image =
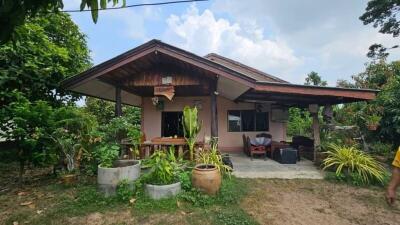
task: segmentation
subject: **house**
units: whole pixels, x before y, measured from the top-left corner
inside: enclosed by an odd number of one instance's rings
[[[183,136],[181,124],[182,109],[186,105],[199,107],[199,115],[203,125],[199,136],[200,140],[207,136],[219,136],[219,148],[224,151],[241,151],[243,145],[242,140],[242,133],[252,137],[259,133],[263,132],[271,134],[274,141],[286,140],[287,113],[288,107],[296,107],[309,108],[315,111],[321,106],[360,101],[371,100],[376,97],[376,90],[339,88],[333,87],[319,87],[293,84],[271,75],[216,54],[212,54],[202,57],[162,42],[158,40],[152,40],[144,44],[124,53],[66,80],[62,83],[63,87],[74,92],[116,102],[116,115],[121,115],[121,104],[135,105],[142,108],[142,131],[148,140],[158,137],[167,136]],[[318,119],[314,119],[315,136],[317,144],[319,136]],[[318,118],[315,112],[313,118]]]

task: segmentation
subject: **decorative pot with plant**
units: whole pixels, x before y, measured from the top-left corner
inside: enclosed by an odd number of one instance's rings
[[[201,129],[201,123],[198,118],[198,111],[196,107],[190,108],[192,107],[186,106],[185,106],[183,110],[183,119],[182,121],[184,136],[189,148],[189,150],[190,160],[193,161],[194,157],[194,147],[196,142],[197,136]]]
[[[215,195],[219,191],[221,184],[222,179],[221,174],[226,173],[229,175],[232,170],[232,168],[224,164],[221,155],[218,151],[217,138],[211,138],[210,146],[210,150],[203,150],[199,152],[199,156],[196,160],[197,165],[195,167],[192,172],[192,185],[202,191],[210,195]]]
[[[120,145],[106,143],[98,147],[95,153],[96,157],[99,162],[98,171],[97,181],[99,190],[105,194],[106,196],[115,195],[117,187],[120,182],[124,180],[132,183],[139,178],[140,174],[140,161],[134,160],[117,160],[119,153]]]
[[[145,190],[148,196],[153,199],[159,199],[171,197],[177,195],[181,190],[181,184],[179,181],[179,173],[182,172],[180,161],[175,158],[173,148],[169,148],[171,149],[166,153],[162,151],[157,151],[143,164],[151,169],[142,178],[145,184]]]
[[[378,115],[374,114],[371,115],[366,118],[367,127],[369,131],[370,130],[372,131],[377,130],[377,128],[382,117]]]

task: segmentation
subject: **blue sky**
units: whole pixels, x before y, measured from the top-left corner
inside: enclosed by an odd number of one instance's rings
[[[300,1],[284,0],[211,0],[207,2],[191,3],[113,10],[100,12],[98,23],[94,24],[91,19],[90,13],[71,13],[73,19],[87,36],[94,64],[98,64],[147,41],[155,38],[203,56],[211,51],[239,61],[279,77],[293,83],[303,83],[306,74],[312,71],[317,71],[331,85],[335,85],[337,79],[350,79],[351,75],[361,72],[369,60],[365,55],[370,45],[374,43],[382,43],[388,46],[398,44],[398,40],[388,35],[379,34],[377,30],[369,26],[365,26],[358,18],[363,12],[367,1],[329,0],[304,0]],[[80,0],[72,0],[66,3],[64,9],[79,9]],[[399,58],[400,54],[398,50],[394,50],[388,60],[395,60]],[[143,2],[154,2],[163,0],[149,0],[145,1],[127,0],[127,4],[135,4]]]

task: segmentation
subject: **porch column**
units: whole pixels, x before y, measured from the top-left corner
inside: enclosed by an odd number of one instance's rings
[[[121,94],[121,88],[119,87],[115,87],[115,92],[116,90],[115,95],[115,117],[118,117],[122,116],[122,111]]]
[[[316,161],[317,155],[317,151],[319,151],[320,145],[320,127],[318,115],[319,108],[318,105],[314,104],[313,105],[309,105],[309,110],[311,114],[313,123],[312,124],[313,131],[314,145],[314,162]]]
[[[218,137],[218,123],[217,104],[217,79],[211,86],[211,126],[211,137]]]

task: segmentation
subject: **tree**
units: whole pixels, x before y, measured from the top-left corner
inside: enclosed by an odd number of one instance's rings
[[[79,95],[71,95],[59,87],[59,83],[66,78],[76,74],[86,69],[90,66],[90,56],[85,37],[67,14],[63,13],[57,14],[47,14],[28,19],[26,23],[16,29],[14,42],[9,41],[5,44],[0,46],[0,106],[3,107],[13,101],[11,94],[14,90],[21,92],[30,101],[42,100],[47,101],[52,105],[59,105],[63,102],[68,101],[75,101]]]
[[[400,22],[398,19],[398,14],[400,10],[400,0],[372,0],[368,2],[365,13],[358,18],[363,21],[364,25],[373,24],[373,27],[377,28],[380,27],[379,32],[385,34],[390,34],[395,37],[399,36],[400,32]],[[379,59],[383,59],[388,56],[387,49],[391,49],[380,44],[374,44],[370,46],[367,56],[371,58]],[[397,45],[391,48],[397,48]]]
[[[305,80],[306,80],[305,85],[322,86],[327,86],[327,82],[322,80],[322,79],[317,72],[311,71],[313,72],[310,72],[307,76]]]
[[[345,105],[341,108],[339,113],[341,118],[340,122],[345,125],[358,125],[371,142],[380,141],[391,144],[394,146],[400,146],[400,103],[400,61],[396,61],[388,64],[381,60],[381,61],[367,64],[365,71],[351,77],[355,83],[346,82],[354,87],[359,88],[379,89],[380,91],[375,100],[367,103],[363,102],[354,103]],[[365,118],[372,114],[376,114],[382,116],[378,130],[373,132],[367,131]]]
[[[57,12],[64,7],[63,0],[2,0],[0,3],[0,25],[1,29],[0,38],[0,43],[4,43],[8,41],[18,26],[25,24],[27,18],[28,19],[34,17],[39,13],[43,13],[43,12],[52,14]],[[114,7],[119,2],[121,2],[121,0],[81,0],[80,9],[81,11],[86,7],[92,10],[91,12],[93,21],[96,23],[98,18],[98,9],[103,9],[107,8],[107,3],[112,2]],[[126,0],[122,0],[123,5],[121,6],[124,7],[126,3]]]
[[[89,113],[96,117],[99,124],[104,125],[110,122],[115,116],[115,103],[108,101],[91,97],[86,97],[84,110]],[[122,109],[123,113],[123,117],[132,125],[141,125],[141,111],[139,107],[123,105]]]

